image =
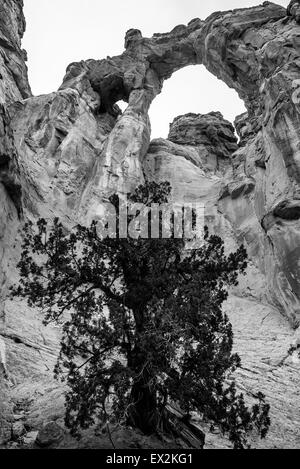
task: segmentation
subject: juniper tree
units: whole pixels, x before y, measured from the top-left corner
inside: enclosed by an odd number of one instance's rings
[[[65,423],[74,433],[93,424],[96,419],[107,418],[108,414],[147,433],[154,432],[162,422],[165,407],[169,401],[178,403],[186,414],[196,411],[205,419],[219,426],[222,432],[227,433],[236,448],[247,447],[247,434],[256,428],[264,438],[269,426],[269,407],[264,401],[264,396],[259,393],[257,403],[251,408],[247,408],[243,394],[238,394],[232,373],[240,366],[240,357],[232,352],[233,342],[232,327],[221,306],[228,296],[228,287],[238,283],[238,275],[245,272],[247,265],[247,254],[243,246],[229,255],[225,255],[223,239],[204,230],[204,244],[187,252],[184,239],[166,238],[121,238],[118,234],[115,238],[100,236],[97,222],[88,227],[78,225],[69,233],[57,218],[50,227],[43,218],[35,226],[30,222],[25,225],[21,259],[19,263],[20,284],[12,289],[12,294],[27,298],[29,305],[42,308],[46,325],[52,321],[62,324],[61,349],[55,373],[67,382]],[[140,202],[150,207],[152,203],[167,203],[171,190],[169,183],[146,183],[128,196],[131,202]],[[115,195],[109,198],[117,212],[117,228],[119,223],[119,198]]]

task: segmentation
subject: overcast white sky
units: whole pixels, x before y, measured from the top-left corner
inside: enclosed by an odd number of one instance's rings
[[[255,0],[125,0],[24,0],[27,29],[22,45],[28,52],[29,76],[32,90],[35,95],[52,92],[60,86],[67,66],[71,62],[91,58],[99,59],[122,53],[125,33],[129,28],[139,28],[145,36],[151,37],[154,32],[167,32],[177,25],[186,24],[195,17],[204,19],[214,11],[253,6],[264,2]],[[162,93],[155,101],[151,109],[152,137],[167,137],[169,124],[177,115],[189,112],[204,113],[214,110],[220,110],[226,118],[233,121],[235,116],[243,112],[244,108],[236,93],[205,70],[203,66],[191,66],[177,72],[166,82]],[[277,3],[287,7],[289,0],[277,0]]]

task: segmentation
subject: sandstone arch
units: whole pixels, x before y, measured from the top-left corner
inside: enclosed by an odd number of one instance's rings
[[[287,118],[294,120],[294,126],[298,126],[298,114],[291,100],[292,81],[297,77],[297,65],[299,58],[297,47],[297,35],[298,27],[293,19],[288,17],[285,8],[266,1],[262,6],[214,14],[204,21],[197,19],[193,20],[186,26],[178,26],[169,33],[163,34],[155,34],[151,39],[143,38],[140,30],[128,30],[125,40],[125,52],[119,56],[98,61],[92,60],[69,65],[61,89],[72,88],[80,90],[84,89],[91,99],[96,99],[95,112],[113,112],[113,104],[120,99],[128,101],[129,105],[122,124],[125,133],[128,122],[128,115],[136,115],[145,117],[154,98],[162,90],[163,82],[177,70],[187,65],[202,64],[213,74],[225,82],[229,87],[234,88],[245,103],[248,113],[249,124],[248,133],[254,133],[263,127],[272,146],[282,150],[284,145],[278,138],[274,138],[274,127],[280,113],[286,114],[284,108],[291,104]],[[294,156],[291,148],[285,161],[291,179],[298,181],[299,176],[298,154]],[[267,125],[271,118],[270,112],[276,104],[278,108],[273,120]],[[288,101],[282,106],[278,106],[278,93],[281,89],[281,101]],[[121,123],[116,130],[119,134]],[[273,201],[269,201],[270,209]]]

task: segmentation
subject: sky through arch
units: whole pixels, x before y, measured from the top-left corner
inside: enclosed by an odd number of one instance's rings
[[[210,73],[203,65],[193,65],[184,68],[173,74],[171,78],[165,81],[161,94],[156,97],[150,108],[150,116],[152,131],[152,138],[167,138],[169,130],[169,125],[175,117],[191,112],[196,113],[205,114],[212,111],[220,111],[226,119],[233,123],[236,116],[246,111],[243,101],[239,97],[236,91],[230,88],[223,82]]]

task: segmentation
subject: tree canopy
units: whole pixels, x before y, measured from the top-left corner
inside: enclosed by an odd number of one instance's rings
[[[247,436],[254,428],[265,438],[269,425],[269,407],[264,401],[264,396],[258,392],[258,401],[252,408],[247,407],[244,396],[237,391],[233,373],[241,364],[239,356],[232,352],[233,342],[232,326],[221,308],[228,295],[228,287],[238,283],[238,275],[244,273],[247,266],[247,254],[243,245],[234,253],[226,255],[223,241],[219,236],[211,235],[205,227],[203,245],[191,250],[185,250],[185,239],[169,239],[101,237],[95,221],[88,227],[78,225],[70,233],[57,218],[49,227],[46,220],[40,219],[36,226],[29,222],[25,224],[21,259],[19,263],[20,284],[12,288],[12,294],[27,298],[29,305],[43,308],[45,324],[53,321],[62,323],[61,349],[55,373],[67,382],[68,390],[66,397],[66,424],[75,433],[81,428],[87,428],[97,420],[113,416],[119,421],[139,428],[146,433],[152,433],[162,424],[165,406],[169,402],[176,402],[188,416],[194,411],[226,433],[237,449],[247,447]],[[150,207],[152,203],[166,203],[172,194],[169,183],[151,183],[138,187],[129,197],[129,201],[142,203]],[[119,197],[115,195],[110,198],[118,213]]]

